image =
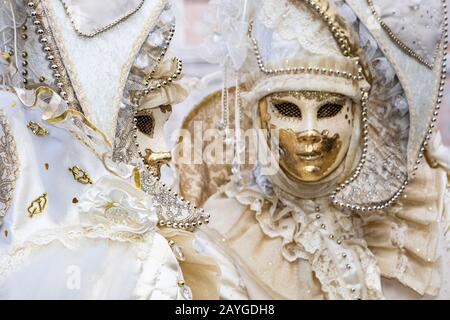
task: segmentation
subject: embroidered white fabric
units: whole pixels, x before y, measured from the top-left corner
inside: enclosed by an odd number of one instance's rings
[[[443,18],[442,9],[442,0],[411,0],[403,1],[377,0],[373,0],[374,6],[379,16],[389,27],[396,37],[426,61],[433,65],[435,61],[439,40],[440,42]]]
[[[264,61],[267,63],[283,61],[288,59],[314,55],[331,56],[341,56],[340,50],[330,32],[327,32],[328,28],[303,1],[294,1],[295,5],[300,10],[293,10],[288,0],[276,1],[264,1],[255,21],[254,31],[254,35],[260,45],[260,51]],[[308,33],[303,31],[308,29]],[[313,33],[314,37],[309,36]]]

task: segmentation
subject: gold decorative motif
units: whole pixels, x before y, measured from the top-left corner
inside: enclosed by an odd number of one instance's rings
[[[27,123],[27,128],[29,128],[32,132],[32,133],[36,135],[36,136],[43,137],[49,134],[48,130],[46,130],[43,126],[38,123],[33,121],[29,121],[28,125]]]
[[[82,184],[91,184],[93,183],[88,174],[86,171],[75,165],[68,170],[71,171],[73,175],[73,178],[78,182]]]
[[[317,91],[297,90],[295,91],[293,90],[289,91],[278,92],[271,94],[271,97],[276,98],[283,98],[288,96],[293,97],[300,100],[301,99],[314,100],[320,102],[324,101],[330,98],[345,98],[345,96],[336,93],[321,91]]]
[[[144,157],[144,162],[151,168],[149,168],[153,173],[154,174],[159,177],[160,175],[160,170],[161,166],[168,163],[171,159],[171,153],[169,152],[155,152],[148,148],[145,151],[146,153]]]
[[[48,201],[47,196],[47,192],[44,192],[43,194],[31,202],[31,203],[27,209],[28,215],[30,218],[34,218],[32,217],[37,214],[42,213],[46,206]]]

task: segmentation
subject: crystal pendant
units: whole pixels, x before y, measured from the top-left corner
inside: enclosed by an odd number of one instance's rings
[[[173,242],[171,243],[170,244],[171,248],[174,254],[177,259],[177,260],[181,261],[185,261],[186,260],[184,255],[181,249],[182,248],[175,243]]]

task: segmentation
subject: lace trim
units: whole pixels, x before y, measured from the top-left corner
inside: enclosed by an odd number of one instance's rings
[[[137,258],[143,261],[149,256],[150,252],[151,244],[153,233],[148,233],[144,235],[129,233],[131,232],[114,232],[108,231],[103,225],[95,225],[97,226],[86,228],[65,228],[54,230],[45,230],[35,235],[21,245],[15,247],[0,258],[0,284],[7,278],[9,274],[15,270],[26,261],[33,249],[47,245],[54,241],[58,241],[66,247],[72,249],[78,247],[77,240],[83,238],[96,239],[104,239],[123,242],[132,242],[137,244],[141,244],[138,251]]]
[[[5,215],[10,205],[12,198],[13,192],[19,172],[19,162],[15,140],[7,121],[6,116],[2,108],[0,108],[0,226],[2,223],[2,219]]]
[[[236,192],[228,189],[226,192],[228,197],[236,199],[242,205],[248,205],[255,214],[261,229],[269,238],[282,238],[282,255],[287,261],[292,262],[298,259],[308,260],[311,264],[313,272],[321,284],[322,290],[329,299],[382,299],[383,295],[381,290],[380,275],[376,260],[364,241],[357,238],[357,234],[353,227],[350,216],[340,212],[329,206],[327,200],[319,201],[305,200],[301,202],[302,206],[294,204],[276,191],[269,196],[254,189],[251,196],[246,195],[245,192]],[[348,240],[347,245],[341,245],[344,240]],[[320,213],[316,213],[316,208],[320,208]],[[316,217],[320,216],[320,220]]]

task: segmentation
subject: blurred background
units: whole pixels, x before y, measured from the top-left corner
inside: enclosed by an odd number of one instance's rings
[[[172,1],[177,19],[177,26],[173,46],[173,52],[183,60],[183,63],[185,76],[183,80],[191,88],[189,97],[185,102],[175,107],[173,114],[166,127],[166,136],[170,141],[174,142],[174,129],[179,127],[185,116],[194,105],[215,88],[220,88],[220,77],[217,73],[221,71],[218,66],[209,64],[200,58],[200,46],[203,40],[204,31],[202,22],[205,16],[208,0],[176,0]],[[448,77],[444,101],[441,108],[438,125],[442,134],[443,142],[450,147],[450,77]],[[212,74],[216,71],[216,76],[211,76],[203,81],[199,80],[205,76]],[[448,67],[450,70],[450,63]]]

